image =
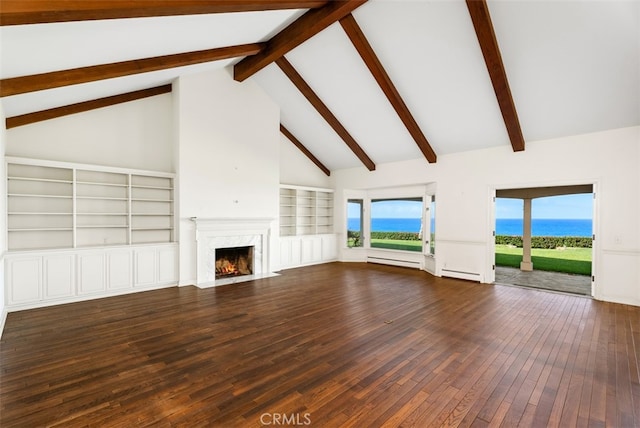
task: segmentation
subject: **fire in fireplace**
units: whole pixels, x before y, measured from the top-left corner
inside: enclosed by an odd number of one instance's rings
[[[215,269],[216,273],[215,278],[218,279],[236,276],[249,275],[253,274],[253,256],[254,246],[247,246],[245,247],[223,248],[216,248],[215,253]]]

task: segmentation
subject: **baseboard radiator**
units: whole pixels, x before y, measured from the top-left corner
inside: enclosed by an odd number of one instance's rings
[[[367,260],[368,263],[373,263],[390,265],[397,266],[414,268],[418,269],[422,268],[419,261],[414,261],[402,260],[389,258],[369,256],[368,255]]]
[[[454,278],[467,280],[481,282],[481,275],[478,273],[443,268],[441,271],[443,277],[444,276]]]

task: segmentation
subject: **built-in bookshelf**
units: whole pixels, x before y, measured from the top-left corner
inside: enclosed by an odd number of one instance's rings
[[[133,243],[173,242],[173,209],[174,203],[173,178],[163,177],[131,174],[131,239]]]
[[[321,189],[293,186],[281,186],[280,191],[280,236],[291,236],[321,234],[328,234],[333,233],[333,191],[330,189]]]
[[[316,234],[328,234],[333,233],[333,192],[328,192],[320,191],[316,193]]]
[[[7,179],[8,249],[12,251],[63,248],[74,248],[151,243],[165,243],[174,241],[174,205],[173,175],[162,173],[142,173],[138,171],[59,163],[30,160],[12,159],[7,164]]]
[[[292,236],[296,235],[296,190],[291,188],[280,187],[280,214],[279,218],[280,222],[280,236]]]
[[[129,190],[128,175],[124,174],[80,169],[76,169],[75,174],[75,228],[76,236],[75,247],[83,247],[101,245],[121,245],[129,243],[128,234],[128,208]]]
[[[74,229],[73,212],[74,203],[73,194],[73,170],[69,169],[18,164],[9,164],[7,168],[8,181],[7,186],[7,207],[8,249],[40,248],[65,248],[73,246]]]

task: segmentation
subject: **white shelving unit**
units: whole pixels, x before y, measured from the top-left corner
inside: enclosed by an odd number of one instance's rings
[[[170,242],[174,241],[173,224],[173,180],[168,177],[163,177],[139,175],[131,175],[131,242],[135,244],[139,243]]]
[[[297,190],[296,199],[297,206],[296,207],[297,212],[296,217],[296,235],[311,235],[316,234],[316,191],[304,190]]]
[[[8,175],[8,251],[48,249],[58,248],[62,249],[120,245],[174,242],[174,203],[173,174],[143,173],[121,169],[82,166],[50,162],[39,163],[34,160],[9,160],[7,167]]]
[[[178,248],[174,234],[174,174],[7,157],[7,181],[8,251],[4,258],[5,268],[6,301],[9,310],[18,310],[108,296],[175,285],[178,280]]]
[[[325,234],[329,234],[333,233],[333,190],[329,189],[322,189],[294,186],[281,186],[280,191],[280,236],[295,236]]]
[[[318,191],[316,194],[316,234],[328,234],[333,233],[333,192],[328,192]]]
[[[16,164],[9,164],[7,168],[8,179],[7,188],[7,206],[8,246],[9,250],[19,249],[48,248],[67,248],[73,246],[74,235],[73,220],[73,171],[69,169]]]
[[[337,238],[333,231],[333,190],[309,187],[282,185],[280,189],[280,267],[284,269],[332,261],[337,259]]]
[[[281,187],[280,192],[280,236],[294,236],[296,233],[296,190],[294,189]]]
[[[74,171],[76,175],[75,184],[76,188],[75,199],[76,208],[75,213],[76,247],[86,247],[100,245],[123,245],[129,243],[128,232],[128,201],[129,191],[127,174],[105,172],[104,171],[78,170]]]

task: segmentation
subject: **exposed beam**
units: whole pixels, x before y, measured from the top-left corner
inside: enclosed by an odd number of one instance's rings
[[[162,56],[98,65],[5,79],[0,80],[0,98],[13,95],[83,83],[166,69],[243,56],[253,55],[260,51],[263,45],[258,43],[250,44]]]
[[[287,137],[300,151],[304,154],[320,169],[328,176],[330,176],[330,170],[315,157],[296,137],[281,124],[280,125],[280,129],[281,133]]]
[[[172,92],[172,84],[169,84],[161,86],[107,97],[73,104],[64,106],[6,118],[6,129],[8,129],[55,118],[91,110],[140,99]]]
[[[549,187],[526,188],[512,189],[496,189],[496,196],[500,198],[531,199],[556,196],[578,194],[584,194],[593,193],[593,184],[588,184],[584,185],[555,186]]]
[[[316,8],[324,6],[328,1],[311,0],[207,0],[61,0],[1,0],[0,13],[0,25],[18,25],[59,22],[145,17],[221,13],[291,9],[299,9]]]
[[[467,5],[475,30],[494,89],[507,131],[514,151],[522,151],[526,148],[515,105],[508,82],[506,73],[497,41],[487,5],[486,0],[466,0]]]
[[[374,51],[352,14],[349,14],[340,20],[341,25],[382,90],[397,113],[401,120],[427,160],[432,163],[436,162],[437,156],[418,125]]]
[[[234,66],[234,80],[243,81],[287,53],[294,48],[337,21],[367,1],[365,0],[341,0],[328,2],[324,7],[308,11],[303,15],[268,41],[266,47],[261,53],[250,58],[245,58]]]
[[[286,59],[285,57],[281,57],[275,61],[276,63],[298,89],[302,93],[318,112],[342,139],[363,164],[371,171],[375,170],[376,166],[373,162],[328,108],[315,93],[302,77]]]

